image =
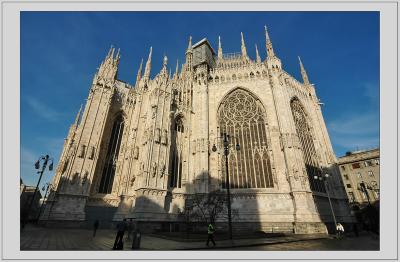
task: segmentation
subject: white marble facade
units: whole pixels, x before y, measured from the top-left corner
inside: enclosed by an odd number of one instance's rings
[[[321,111],[321,104],[301,62],[302,83],[284,71],[281,61],[275,53],[265,27],[267,58],[262,61],[257,50],[255,61],[248,56],[243,34],[240,53],[223,54],[221,40],[216,54],[206,38],[192,45],[191,37],[186,52],[186,62],[171,75],[167,69],[168,57],[164,57],[162,69],[154,78],[150,78],[152,54],[152,48],[143,72],[141,63],[134,86],[117,79],[117,74],[120,55],[112,47],[94,77],[86,103],[77,116],[68,133],[54,180],[54,187],[42,219],[57,222],[86,222],[102,216],[104,220],[116,221],[126,217],[153,224],[156,229],[158,224],[179,221],[178,215],[184,208],[186,199],[192,194],[199,192],[210,192],[217,189],[225,190],[225,165],[220,137],[222,132],[230,133],[232,144],[240,143],[241,150],[237,151],[232,148],[229,158],[230,185],[232,196],[232,208],[237,214],[232,222],[262,230],[289,230],[297,233],[312,232],[326,232],[325,222],[331,222],[332,218],[325,190],[322,182],[316,183],[312,176],[327,172],[331,175],[328,186],[337,218],[342,222],[350,222],[346,196],[342,186],[336,160]],[[214,152],[212,148],[215,143],[218,150]]]

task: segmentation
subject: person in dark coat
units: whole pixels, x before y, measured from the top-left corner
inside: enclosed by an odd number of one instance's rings
[[[214,233],[215,231],[213,225],[210,223],[208,226],[208,232],[207,230],[208,236],[206,245],[209,246],[209,240],[210,242],[210,239],[213,244],[214,247],[216,245],[214,239]]]
[[[99,226],[99,221],[97,220],[95,220],[93,227],[93,231],[94,229],[93,233],[93,237],[97,236],[96,235],[97,230]]]
[[[123,237],[125,232],[127,228],[126,218],[125,220],[124,218],[122,222],[121,220],[117,225],[117,233],[115,241],[113,246],[113,250],[116,250],[119,243],[123,243]]]

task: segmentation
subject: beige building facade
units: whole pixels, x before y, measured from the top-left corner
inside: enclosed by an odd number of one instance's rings
[[[171,75],[167,69],[168,58],[164,57],[162,70],[151,80],[152,54],[151,48],[143,73],[141,63],[134,86],[116,78],[120,56],[112,47],[96,73],[85,105],[79,112],[68,133],[53,183],[54,187],[42,219],[51,222],[86,223],[95,219],[117,221],[123,218],[133,218],[146,226],[146,230],[155,230],[171,223],[180,223],[179,215],[185,208],[185,203],[194,193],[208,193],[217,190],[225,193],[227,188],[224,156],[220,138],[222,133],[229,133],[233,148],[230,152],[228,162],[232,209],[236,215],[233,220],[234,230],[241,228],[270,231],[288,231],[298,233],[326,232],[326,224],[333,221],[326,192],[322,182],[313,178],[324,170],[331,175],[328,183],[333,206],[338,221],[351,222],[346,194],[341,184],[337,163],[321,111],[321,104],[301,62],[300,66],[303,81],[299,82],[283,69],[282,63],[275,52],[265,27],[265,46],[268,57],[262,60],[256,48],[256,58],[252,59],[248,56],[243,33],[241,37],[241,53],[223,54],[221,40],[216,52],[206,38],[192,45],[191,36],[186,53],[186,61]],[[235,143],[240,145],[239,152],[234,149]],[[224,225],[227,221],[219,220],[220,225]],[[217,151],[211,150],[215,143]]]
[[[369,202],[372,204],[379,200],[380,198],[379,194],[380,190],[380,149],[372,149],[374,150],[369,150],[349,152],[344,156],[338,158],[338,162],[342,179],[350,204],[353,205],[365,206]]]

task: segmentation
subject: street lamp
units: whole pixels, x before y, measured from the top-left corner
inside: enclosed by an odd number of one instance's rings
[[[34,163],[35,169],[40,169],[40,165],[41,161],[43,161],[42,165],[41,170],[37,171],[37,174],[40,174],[37,185],[36,187],[32,198],[27,212],[23,222],[22,225],[22,227],[23,229],[26,223],[29,218],[29,214],[31,209],[37,192],[39,187],[42,176],[50,160],[51,162],[49,165],[48,170],[51,171],[53,170],[53,158],[50,158],[49,155],[44,155],[46,156],[42,156]]]
[[[328,199],[330,206],[331,211],[334,222],[335,228],[334,226],[336,232],[336,227],[337,223],[335,215],[331,201],[330,195],[329,192],[327,185],[327,179],[331,176],[327,173],[326,172],[323,176],[321,171],[321,175],[315,175],[314,178],[315,180],[319,180],[323,181],[324,187],[327,194]],[[321,170],[322,172],[322,169]]]
[[[233,239],[232,234],[232,230],[231,211],[230,188],[229,174],[228,161],[229,149],[230,139],[229,141],[230,136],[228,134],[224,133],[223,133],[221,137],[217,137],[219,138],[223,138],[223,142],[225,159],[226,177],[227,177],[226,182],[227,193],[228,203],[228,217],[229,231],[229,235],[230,239]],[[240,150],[240,146],[237,142],[234,148],[238,151]],[[217,146],[216,148],[215,142],[212,148],[212,151],[215,152],[217,151]],[[233,137],[237,139],[234,135]]]
[[[37,219],[38,222],[42,211],[43,206],[46,199],[49,187],[53,185],[51,183],[47,183],[42,187],[42,191],[46,190],[44,195],[43,200],[41,204],[41,205]]]

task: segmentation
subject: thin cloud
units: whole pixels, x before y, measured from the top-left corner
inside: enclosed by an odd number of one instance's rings
[[[379,133],[379,116],[377,112],[367,112],[360,114],[354,114],[347,116],[338,118],[333,120],[328,123],[328,129],[332,132],[345,135],[368,135],[375,134]]]
[[[30,97],[26,97],[25,99],[30,108],[38,115],[44,118],[49,121],[54,122],[58,121],[63,115],[63,114],[44,104],[42,103],[44,102],[39,102],[36,98]]]
[[[380,142],[379,137],[379,117],[378,112],[367,112],[365,113],[354,114],[338,118],[328,122],[327,126],[332,143],[335,148],[339,147],[346,150],[365,149],[378,147]]]
[[[366,96],[371,104],[372,105],[379,105],[379,99],[380,95],[379,90],[380,92],[379,85],[380,84],[376,84],[368,82],[369,83],[364,83],[363,87],[364,89],[364,96]]]

